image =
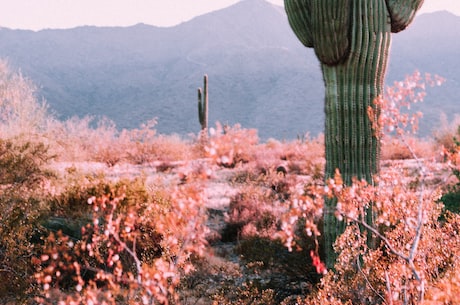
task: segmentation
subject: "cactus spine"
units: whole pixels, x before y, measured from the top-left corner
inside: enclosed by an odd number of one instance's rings
[[[331,179],[335,174],[335,170],[339,170],[346,185],[351,185],[352,178],[365,179],[370,185],[374,183],[373,178],[379,171],[380,140],[375,136],[368,114],[368,107],[373,107],[376,114],[380,112],[373,103],[374,99],[382,94],[392,32],[398,32],[406,28],[413,19],[417,10],[421,7],[424,0],[284,0],[285,7],[291,27],[298,38],[307,47],[312,47],[321,63],[324,82],[326,88],[325,105],[326,120],[325,127],[326,163],[325,179]],[[345,229],[345,223],[337,220],[333,213],[337,203],[333,200],[326,200],[324,216],[324,228],[326,263],[329,268],[333,267],[336,256],[332,246],[335,240]],[[366,218],[369,224],[373,224],[371,207]]]
[[[200,122],[202,132],[206,132],[208,128],[208,76],[204,74],[203,86],[203,90],[202,88],[198,88],[198,110],[199,124]]]

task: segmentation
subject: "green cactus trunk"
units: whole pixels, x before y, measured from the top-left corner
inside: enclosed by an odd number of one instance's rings
[[[199,122],[201,126],[201,130],[204,137],[207,133],[208,127],[208,76],[204,74],[203,81],[203,90],[202,88],[198,88],[198,112]]]
[[[325,105],[326,120],[325,129],[326,162],[325,179],[333,178],[338,168],[346,185],[351,185],[353,177],[374,184],[374,177],[379,171],[380,144],[368,115],[368,108],[373,106],[375,115],[381,113],[374,103],[375,98],[382,94],[391,40],[391,33],[403,30],[413,19],[416,11],[424,0],[285,0],[285,7],[291,27],[301,42],[307,47],[313,47],[320,61],[326,90]],[[336,200],[327,198],[324,215],[324,230],[326,265],[331,269],[334,265],[336,254],[333,249],[333,244],[338,236],[344,231],[346,224],[335,217]],[[370,207],[366,217],[366,223],[373,225],[372,207]]]
[[[375,98],[382,94],[391,36],[390,27],[387,14],[371,14],[377,4],[384,5],[384,1],[367,0],[353,2],[352,33],[350,44],[350,55],[345,62],[332,66],[322,64],[323,77],[326,88],[325,108],[326,118],[325,134],[326,160],[325,179],[333,178],[337,168],[340,172],[345,185],[351,185],[353,177],[373,184],[373,176],[379,172],[379,166],[380,142],[373,129],[368,114],[368,107],[375,107],[374,103]],[[324,217],[324,230],[326,261],[327,267],[332,267],[335,261],[336,256],[332,246],[336,239],[345,230],[345,223],[337,219],[334,214],[336,203],[334,199],[326,201],[326,205]],[[372,208],[368,212],[368,222],[372,223]],[[379,113],[379,109],[374,109],[375,113]],[[385,10],[384,6],[378,10]]]

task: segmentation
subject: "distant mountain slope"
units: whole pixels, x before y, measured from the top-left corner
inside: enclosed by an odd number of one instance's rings
[[[8,59],[11,65],[20,69],[41,87],[41,93],[61,118],[85,114],[105,115],[114,120],[119,128],[133,128],[153,117],[158,117],[158,132],[187,134],[199,130],[196,105],[196,88],[201,86],[203,73],[209,75],[210,122],[239,123],[248,128],[257,128],[261,137],[291,138],[308,131],[313,135],[323,131],[323,99],[324,91],[318,62],[311,49],[303,48],[290,29],[283,9],[262,0],[245,0],[225,9],[197,17],[188,22],[169,28],[161,28],[140,24],[130,27],[82,27],[66,30],[46,30],[38,32],[0,29],[0,57]],[[460,37],[460,18],[445,12],[419,16],[411,28],[394,36],[388,81],[398,80],[417,69],[423,72],[437,73],[449,79],[445,86],[428,91],[428,97],[422,108],[427,118],[422,126],[425,135],[437,124],[440,110],[452,115],[460,112],[460,107],[457,98],[460,66],[458,56]]]

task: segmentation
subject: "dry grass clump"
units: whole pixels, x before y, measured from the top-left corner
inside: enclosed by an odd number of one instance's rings
[[[386,137],[383,142],[382,146],[381,155],[381,160],[400,160],[413,159],[414,155],[422,159],[432,159],[440,156],[436,156],[437,152],[435,145],[432,139],[422,139],[411,136],[403,139],[396,137]]]
[[[238,124],[232,127],[226,125],[224,126],[217,122],[216,124],[216,128],[210,128],[210,136],[206,141],[204,149],[205,155],[213,160],[217,165],[228,168],[233,168],[238,165],[247,163],[253,160],[254,152],[259,141],[257,131],[253,129],[244,129]]]
[[[308,137],[303,141],[296,140],[287,142],[281,142],[273,139],[269,140],[265,143],[260,145],[255,157],[258,167],[267,169],[271,167],[275,167],[282,166],[287,172],[302,175],[321,175],[322,168],[324,164],[324,139],[323,135],[320,135],[316,138],[312,138]]]
[[[441,125],[435,130],[433,135],[436,142],[439,146],[443,146],[447,150],[451,151],[455,149],[459,140],[460,142],[460,115],[458,114],[454,116],[453,121],[449,122],[446,114],[442,113],[440,119]]]
[[[19,72],[12,71],[6,61],[0,59],[0,134],[5,137],[31,136],[43,132],[46,128],[50,118],[47,105],[44,101],[38,102],[36,95],[37,87],[28,79]]]
[[[197,158],[198,154],[194,145],[191,141],[184,140],[184,139],[177,135],[158,135],[149,142],[137,142],[129,144],[126,153],[126,162],[134,164],[146,164],[158,161],[164,162],[181,161],[189,161]]]
[[[61,161],[70,161],[74,162],[89,161],[103,162],[112,165],[120,161],[124,148],[123,146],[117,145],[118,132],[114,123],[106,118],[102,118],[99,120],[93,117],[88,117],[81,118],[74,117],[64,122],[56,122],[48,131],[47,136],[51,139],[50,146],[57,151]]]

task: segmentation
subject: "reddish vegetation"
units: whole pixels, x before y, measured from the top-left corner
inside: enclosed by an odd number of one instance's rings
[[[388,90],[388,96],[381,100],[384,112],[375,122],[376,132],[386,132],[383,149],[382,173],[373,186],[359,180],[350,186],[344,186],[339,173],[327,182],[323,178],[324,155],[322,137],[286,142],[271,140],[260,144],[255,130],[219,125],[210,130],[209,137],[184,140],[176,136],[164,136],[155,134],[154,121],[135,130],[118,132],[110,122],[105,121],[91,129],[88,119],[59,122],[51,120],[36,130],[29,126],[30,133],[13,131],[3,124],[0,145],[0,223],[0,299],[6,304],[364,304],[456,304],[459,293],[460,220],[457,203],[442,204],[439,198],[453,198],[460,193],[460,132],[456,129],[437,134],[436,144],[409,136],[403,131],[417,120],[400,112],[408,100],[418,100],[432,79],[415,74]],[[324,197],[334,197],[338,200],[336,216],[350,224],[336,242],[335,248],[339,254],[334,270],[326,270],[323,262],[321,225]],[[375,209],[375,226],[369,226],[362,216],[371,201]]]

